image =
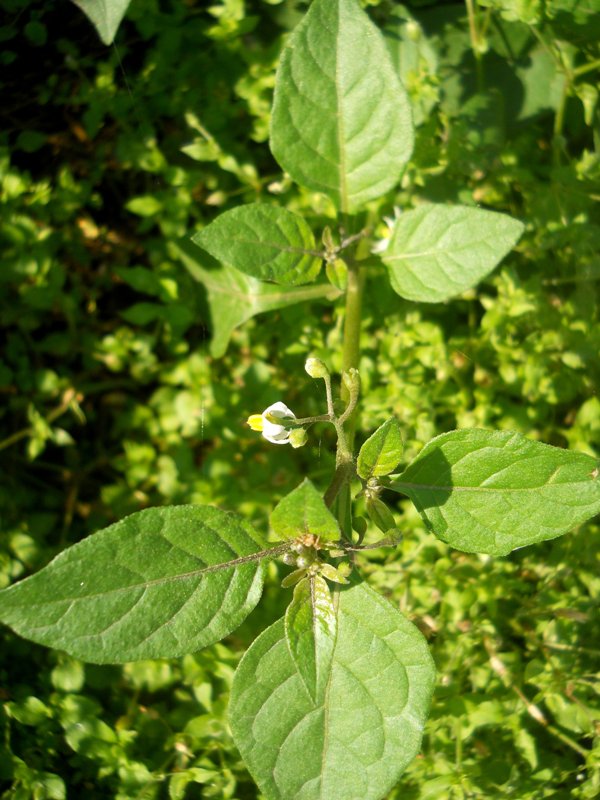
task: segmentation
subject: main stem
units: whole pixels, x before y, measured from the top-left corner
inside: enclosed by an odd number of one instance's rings
[[[336,456],[336,470],[332,481],[325,495],[325,500],[334,510],[339,523],[343,538],[350,542],[352,541],[351,484],[355,474],[353,450],[356,410],[337,429],[338,441]],[[362,298],[365,277],[358,262],[347,258],[348,272],[342,350],[342,369],[344,373],[353,368],[358,368],[360,353],[360,343]],[[347,404],[350,400],[350,393],[346,386],[342,384],[342,398]]]
[[[349,259],[347,264],[348,268],[348,280],[346,293],[345,314],[343,333],[342,356],[342,371],[347,371],[351,368],[358,369],[360,357],[360,344],[362,300],[365,278],[364,273],[358,262]],[[353,444],[356,420],[356,411],[348,419],[346,428],[347,444],[351,451]],[[350,398],[349,393],[346,387],[342,385],[342,399],[347,403]]]

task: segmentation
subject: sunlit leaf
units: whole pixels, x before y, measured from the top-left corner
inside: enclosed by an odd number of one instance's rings
[[[222,263],[232,266],[244,273],[260,279],[286,284],[297,285],[313,281],[321,268],[321,258],[315,248],[315,241],[311,230],[303,218],[284,208],[266,204],[255,203],[238,207],[225,212],[219,216],[210,224],[192,237],[193,241]]]
[[[302,680],[313,701],[318,701],[324,694],[329,678],[337,628],[337,620],[336,613],[326,581],[321,576],[310,574],[296,585],[292,601],[285,614],[285,633],[290,653]]]
[[[38,573],[0,592],[0,619],[21,635],[41,644],[64,650],[77,657],[97,663],[180,656],[200,649],[221,639],[237,627],[253,609],[261,595],[263,576],[258,554],[263,551],[263,543],[251,525],[236,515],[211,507],[187,505],[148,509],[135,513],[65,550]]]
[[[434,666],[425,640],[417,628],[367,585],[359,584],[336,591],[338,629],[326,691],[313,702],[287,645],[283,619],[266,630],[252,645],[240,663],[234,679],[230,704],[230,719],[235,741],[260,788],[268,800],[299,798],[306,800],[345,800],[352,798],[379,800],[388,793],[418,751],[434,683]]]
[[[468,429],[445,433],[429,442],[405,471],[390,484],[391,488],[410,497],[430,529],[441,539],[459,550],[505,556],[514,549],[560,536],[600,512],[600,489],[599,464],[593,457],[532,441],[518,433]]]
[[[342,212],[356,212],[367,202],[385,193],[397,183],[413,148],[413,129],[409,104],[380,32],[371,22],[356,0],[314,0],[284,49],[277,75],[271,126],[271,148],[280,165],[299,183],[328,195]]]
[[[94,25],[100,38],[105,45],[110,45],[113,41],[121,21],[130,4],[131,0],[72,0],[86,15]]]
[[[395,223],[392,237],[382,259],[388,268],[392,288],[405,299],[426,302],[440,302],[471,288],[487,275],[514,246],[524,230],[523,223],[506,215],[465,206],[434,204],[425,204],[400,216]]]
[[[283,498],[271,513],[271,525],[276,534],[282,538],[291,538],[310,533],[324,541],[334,541],[340,538],[339,525],[331,512],[327,507],[322,497],[309,479],[305,479],[299,486]]]

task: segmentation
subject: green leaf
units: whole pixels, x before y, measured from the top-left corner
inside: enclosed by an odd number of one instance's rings
[[[292,601],[285,614],[285,634],[290,653],[300,676],[312,700],[316,702],[322,699],[329,679],[337,629],[336,613],[326,581],[319,575],[308,574],[306,578],[296,585]]]
[[[95,663],[111,663],[143,659],[179,656],[196,651],[223,638],[237,627],[256,605],[262,592],[263,572],[258,559],[273,552],[262,550],[263,543],[252,527],[236,515],[206,506],[186,505],[149,509],[135,513],[65,550],[40,572],[0,592],[0,619],[24,637]]]
[[[357,461],[357,471],[359,476],[365,480],[374,477],[384,476],[392,472],[398,464],[402,456],[403,446],[400,426],[396,418],[390,418],[384,423],[365,441],[360,450]]]
[[[418,750],[434,684],[434,667],[424,638],[415,626],[368,586],[360,584],[335,592],[338,628],[326,692],[313,702],[287,645],[283,619],[266,630],[252,645],[240,663],[233,682],[230,706],[230,719],[235,742],[258,785],[268,800],[324,800],[347,800],[351,798],[378,800],[391,790]]]
[[[210,345],[210,353],[215,359],[224,356],[233,330],[256,315],[282,308],[298,303],[314,300],[326,300],[331,301],[339,297],[340,291],[329,284],[320,284],[304,287],[283,289],[275,285],[261,282],[225,265],[215,268],[209,268],[202,262],[203,254],[193,243],[187,241],[169,245],[194,279],[203,284],[206,290],[211,319],[212,337]]]
[[[322,259],[315,247],[312,231],[302,217],[284,208],[258,203],[238,207],[223,213],[204,229],[193,236],[192,241],[207,251],[217,260],[256,278],[287,284],[297,285],[312,282],[320,271]]]
[[[390,243],[382,258],[389,271],[392,288],[400,295],[409,300],[427,302],[440,302],[473,287],[492,270],[517,242],[525,227],[521,222],[506,215],[465,206],[449,206],[441,204],[427,204],[403,214],[396,221]]]
[[[337,541],[340,537],[340,531],[337,521],[325,504],[324,500],[309,479],[305,478],[299,486],[283,498],[274,509],[270,519],[272,528],[280,537],[289,539],[304,535],[311,534],[318,537],[324,541]]]
[[[293,33],[283,52],[277,74],[271,125],[271,148],[277,161],[298,183],[327,194],[342,212],[357,212],[367,202],[385,193],[396,185],[413,148],[413,130],[409,104],[380,32],[370,21],[356,0],[314,0],[308,12]]]
[[[514,549],[562,535],[600,511],[600,484],[597,461],[589,455],[565,450],[530,440],[518,433],[472,429],[445,433],[429,442],[407,469],[388,486],[410,497],[429,528],[442,540],[461,551],[505,555]]]
[[[80,8],[93,24],[100,38],[105,45],[110,45],[113,41],[121,21],[126,12],[131,0],[72,0]]]

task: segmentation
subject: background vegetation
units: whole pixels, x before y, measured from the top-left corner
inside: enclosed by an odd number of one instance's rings
[[[307,355],[320,356],[339,369],[340,312],[325,300],[280,309],[231,332],[215,287],[231,280],[205,262],[212,288],[204,287],[182,241],[224,209],[255,200],[273,200],[307,215],[318,231],[333,214],[324,198],[292,187],[279,172],[266,143],[274,72],[283,39],[307,7],[298,0],[134,0],[112,49],[101,45],[88,21],[73,4],[3,0],[0,86],[4,123],[0,141],[0,234],[3,241],[0,484],[0,587],[36,571],[61,549],[126,514],[149,505],[204,502],[248,514],[264,531],[271,506],[306,475],[325,488],[332,468],[331,442],[324,436],[298,451],[270,447],[244,426],[246,417],[280,398],[302,416],[320,411],[320,388],[302,372]],[[470,0],[463,5],[371,0],[368,11],[383,28],[416,110],[417,148],[396,195],[379,204],[382,215],[421,199],[480,204],[522,218],[528,229],[517,250],[480,288],[439,307],[405,303],[374,273],[367,292],[361,371],[365,389],[360,422],[364,437],[393,413],[403,426],[408,461],[432,435],[456,427],[511,428],[558,446],[600,452],[600,330],[597,304],[600,176],[597,94],[600,18],[595,0]],[[440,675],[422,751],[390,798],[595,798],[600,792],[598,524],[589,524],[568,536],[497,559],[454,552],[425,532],[415,511],[398,501],[405,538],[400,549],[363,559],[363,571],[429,638]],[[4,798],[258,798],[232,742],[225,713],[232,675],[243,650],[288,602],[273,565],[265,598],[245,625],[223,643],[180,660],[93,667],[21,640],[6,629],[0,632],[0,789]],[[240,320],[251,313],[245,301],[236,311]]]

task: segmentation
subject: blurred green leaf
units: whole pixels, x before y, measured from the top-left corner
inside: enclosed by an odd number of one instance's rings
[[[72,0],[86,15],[94,25],[100,38],[105,45],[110,45],[113,41],[122,19],[126,12],[131,0]]]

